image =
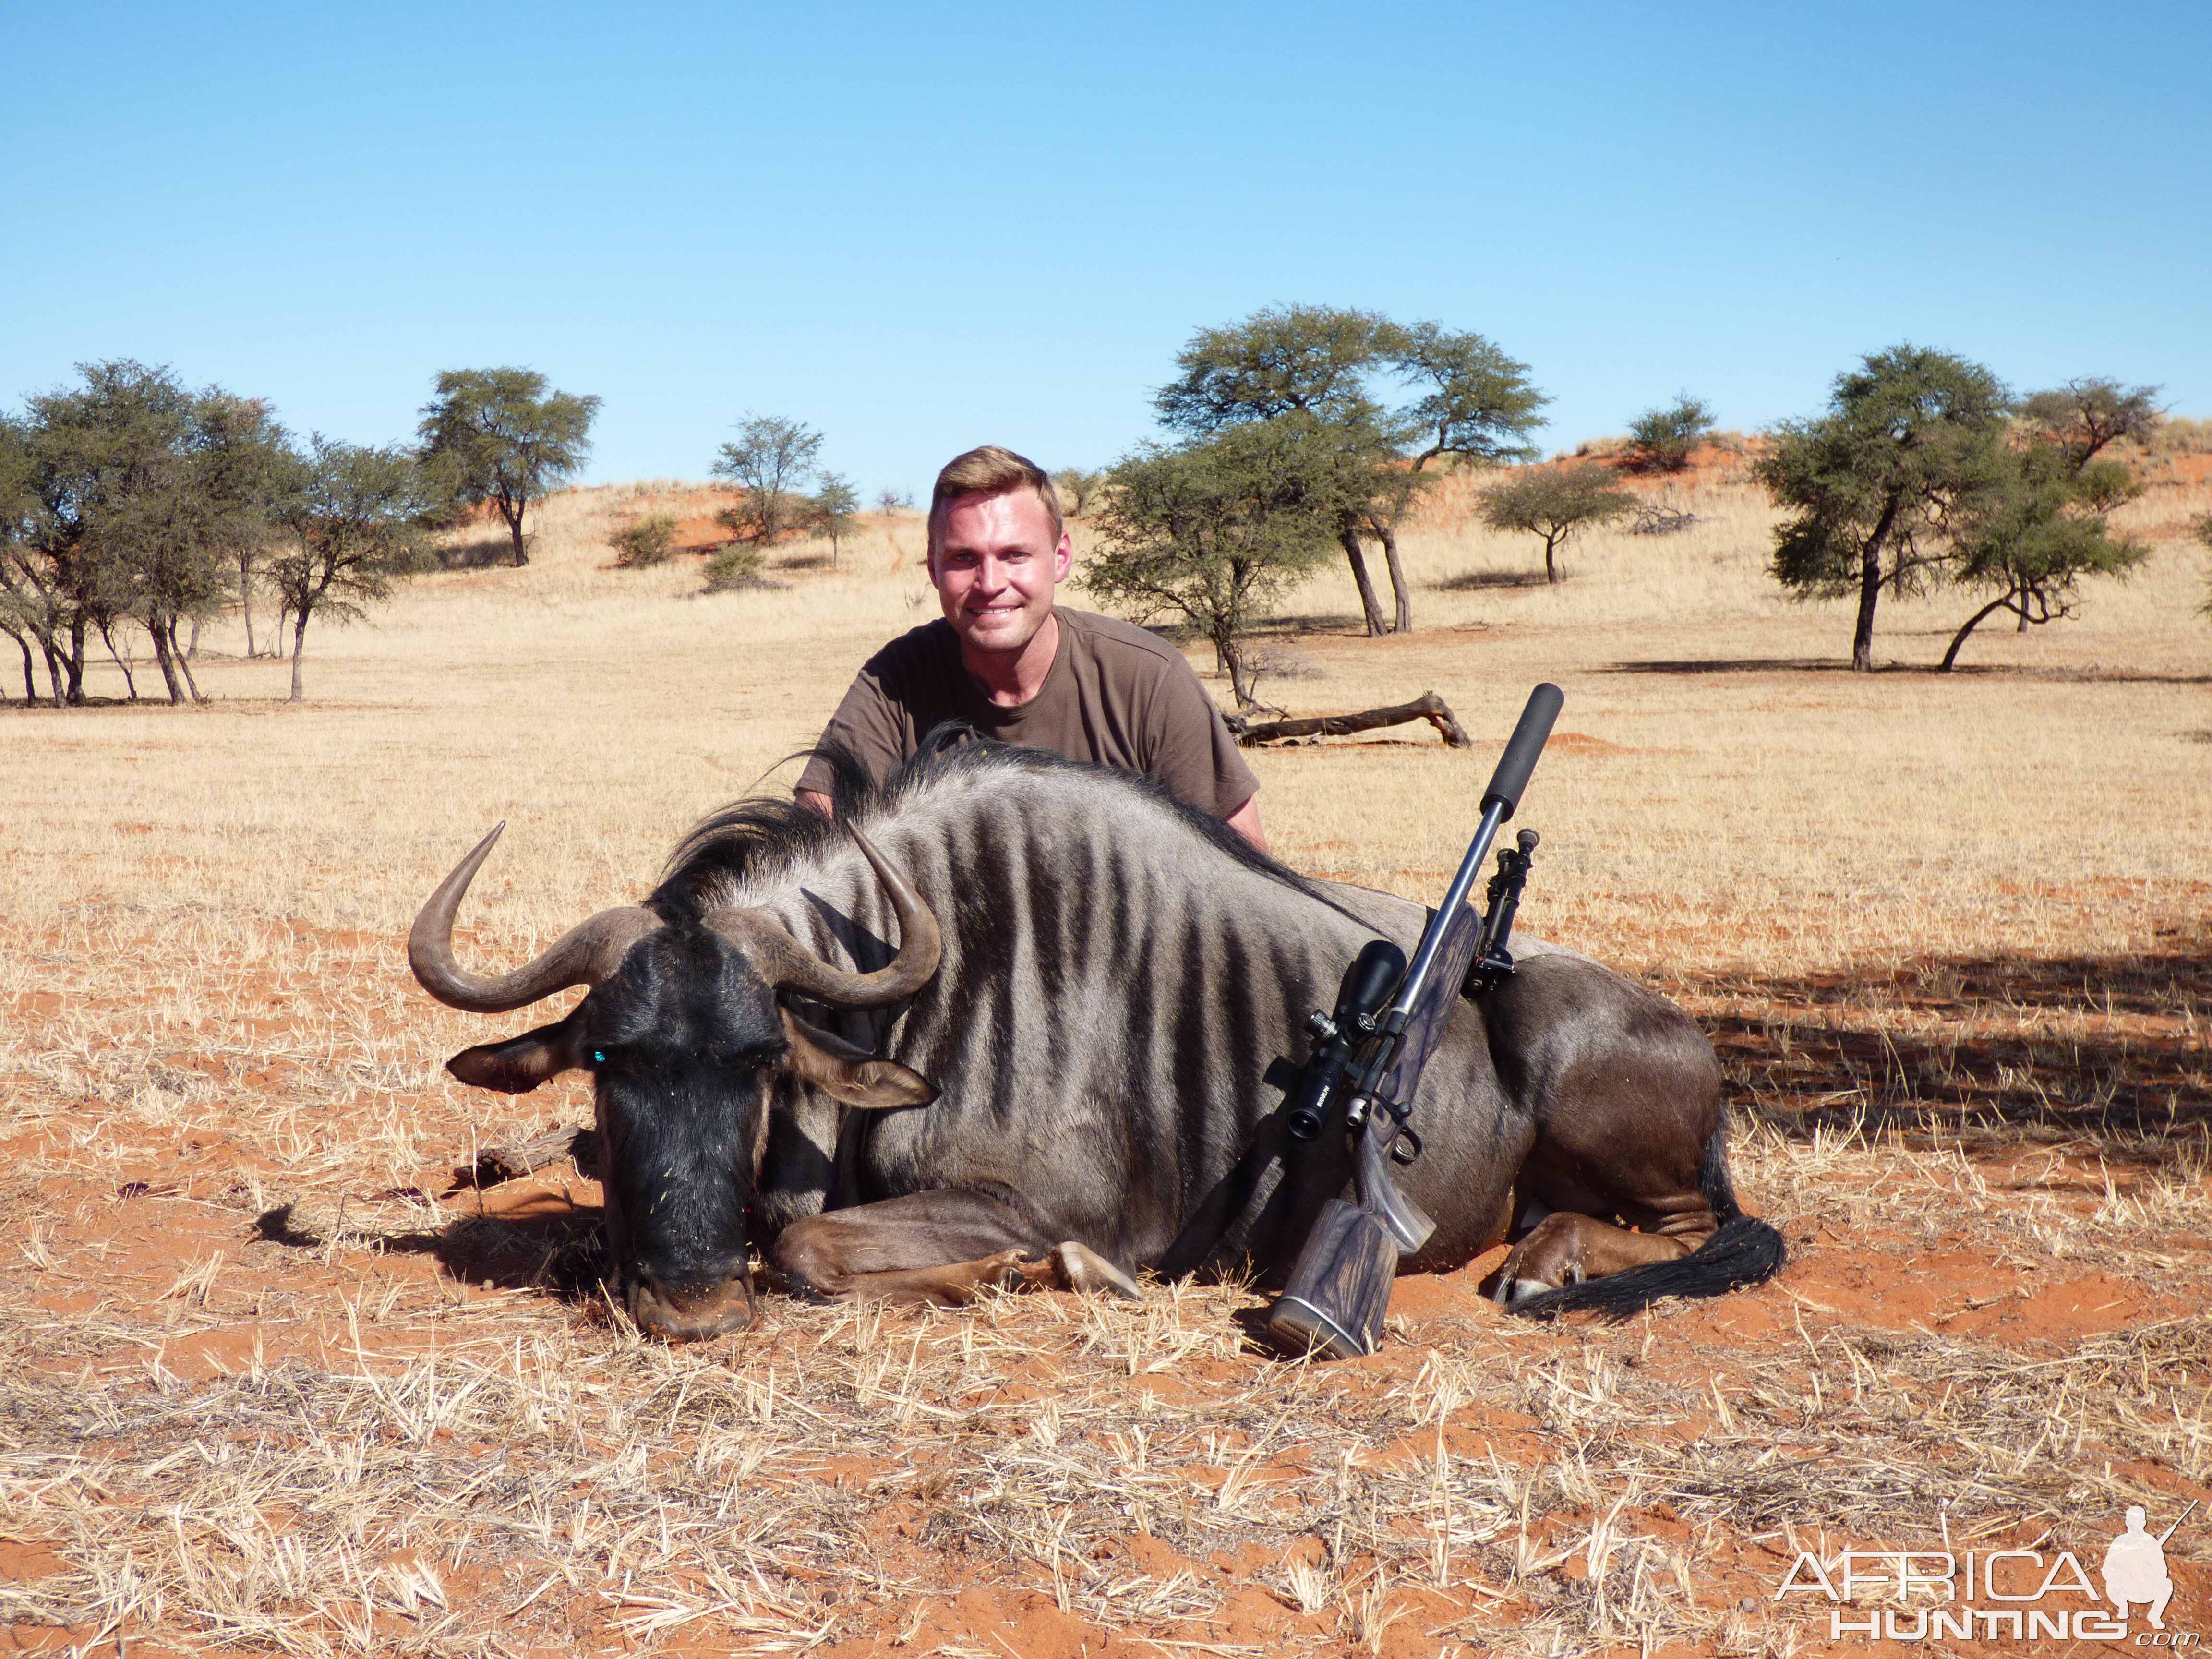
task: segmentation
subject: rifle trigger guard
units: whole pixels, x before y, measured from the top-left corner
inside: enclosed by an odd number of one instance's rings
[[[1388,1115],[1393,1126],[1389,1151],[1392,1161],[1401,1166],[1410,1165],[1421,1155],[1424,1146],[1421,1138],[1410,1127],[1408,1121],[1413,1109],[1411,1102],[1376,1102]]]

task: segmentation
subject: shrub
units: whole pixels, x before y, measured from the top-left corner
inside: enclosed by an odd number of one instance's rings
[[[655,565],[665,562],[672,555],[672,543],[678,523],[674,516],[665,513],[654,513],[640,519],[613,533],[608,540],[617,553],[617,567],[632,568]]]
[[[1646,410],[1631,424],[1628,466],[1638,471],[1681,471],[1686,467],[1692,451],[1712,428],[1711,410],[1705,403],[1684,392],[1671,406]]]
[[[762,586],[758,573],[765,556],[758,547],[734,543],[716,551],[705,563],[706,592],[712,592]]]

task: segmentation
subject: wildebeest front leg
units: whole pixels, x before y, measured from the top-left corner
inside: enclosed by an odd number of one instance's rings
[[[1135,1297],[1142,1291],[1127,1273],[1076,1240],[1047,1243],[1012,1206],[987,1194],[939,1189],[811,1216],[787,1227],[769,1252],[772,1264],[795,1288],[828,1298],[955,1306],[971,1301],[982,1289],[1031,1286],[1107,1291]]]
[[[1528,1067],[1521,1079],[1536,1121],[1536,1137],[1516,1180],[1516,1224],[1524,1233],[1498,1273],[1496,1293],[1501,1303],[1690,1255],[1712,1237],[1721,1224],[1705,1187],[1703,1164],[1720,1126],[1720,1073],[1708,1041],[1686,1017],[1643,988],[1602,969],[1538,957],[1507,984],[1491,1009],[1494,1036],[1503,1030]]]
[[[1649,1263],[1676,1260],[1694,1251],[1713,1236],[1720,1222],[1700,1188],[1690,1146],[1666,1150],[1637,1146],[1629,1125],[1617,1123],[1613,1156],[1606,1156],[1586,1121],[1540,1137],[1516,1182],[1517,1222],[1525,1231],[1498,1274],[1495,1294],[1500,1304]]]

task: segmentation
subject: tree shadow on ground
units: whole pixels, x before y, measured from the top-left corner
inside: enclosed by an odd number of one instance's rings
[[[1947,679],[1999,678],[2075,683],[2148,684],[2184,685],[2212,684],[2212,675],[2171,674],[2122,669],[1992,664],[1961,664],[1948,672],[1934,664],[1889,662],[1869,671],[1873,675],[1939,678]],[[1842,673],[1850,672],[1848,661],[1842,658],[1758,658],[1693,659],[1632,659],[1615,663],[1595,672],[1610,675],[1670,675],[1685,676],[1772,672]]]
[[[440,571],[475,570],[514,565],[513,542],[503,532],[495,538],[478,538],[429,549],[428,556]]]
[[[1935,956],[1901,965],[1795,977],[1726,973],[1690,976],[1683,987],[1733,1006],[1704,1019],[1738,1103],[1789,1133],[1893,1130],[2021,1141],[2089,1140],[2116,1162],[2160,1163],[2175,1140],[2212,1143],[2212,1054],[2207,1051],[2208,1015],[2212,1015],[2212,940],[2198,936],[2140,956]]]
[[[1354,635],[1364,637],[1366,631],[1364,621],[1357,612],[1345,612],[1273,616],[1255,622],[1247,632],[1246,638],[1290,640],[1306,635]],[[1193,629],[1188,636],[1193,639],[1202,637]]]
[[[1510,590],[1545,587],[1551,585],[1540,573],[1475,571],[1423,585],[1430,591],[1450,592],[1506,589]]]
[[[1848,671],[1848,661],[1832,659],[1775,658],[1766,659],[1645,659],[1619,662],[1597,672],[1614,675],[1696,675],[1798,672],[1835,672]]]

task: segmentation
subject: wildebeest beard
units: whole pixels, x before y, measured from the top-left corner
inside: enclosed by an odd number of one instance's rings
[[[704,927],[654,932],[629,950],[616,975],[596,988],[576,1012],[580,1047],[593,1071],[610,1265],[633,1318],[675,1335],[749,1316],[747,1214],[764,1138],[766,1101],[772,1075],[792,1047],[771,992],[730,942]]]

